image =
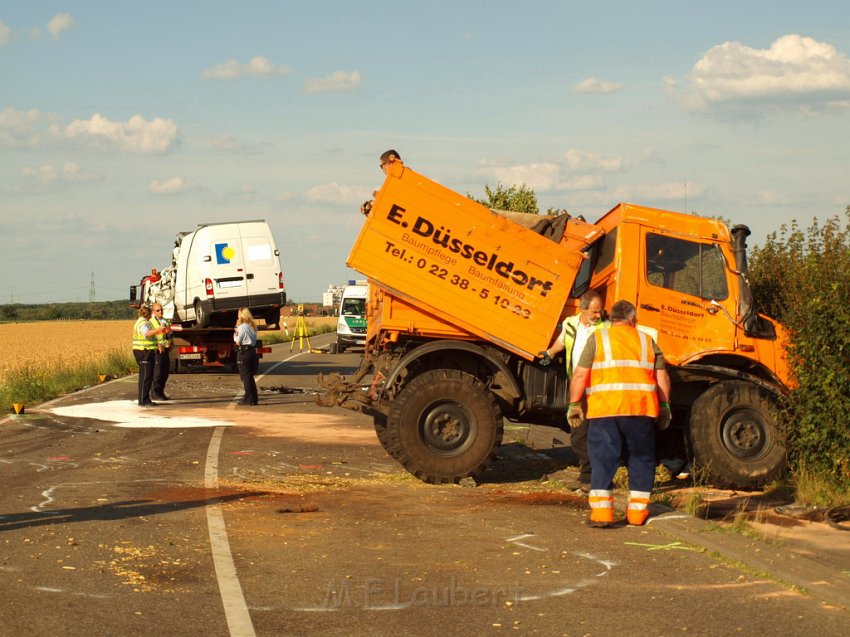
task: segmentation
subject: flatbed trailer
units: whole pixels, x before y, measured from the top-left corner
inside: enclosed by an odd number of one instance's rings
[[[171,351],[171,368],[174,373],[203,368],[226,368],[233,373],[237,371],[237,352],[233,337],[234,329],[229,327],[220,327],[198,328],[192,327],[174,331],[174,341]],[[265,354],[271,353],[271,347],[263,346],[262,339],[257,340],[257,354],[260,359]]]

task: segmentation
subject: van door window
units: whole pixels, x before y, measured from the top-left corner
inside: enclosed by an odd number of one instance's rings
[[[646,277],[650,284],[708,300],[725,300],[728,296],[725,262],[719,247],[715,244],[704,244],[662,235],[647,233],[647,266]]]

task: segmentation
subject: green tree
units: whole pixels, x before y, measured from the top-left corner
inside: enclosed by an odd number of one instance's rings
[[[847,415],[850,411],[850,205],[843,221],[837,216],[821,224],[816,220],[804,231],[795,221],[768,236],[765,246],[755,248],[751,255],[750,279],[757,304],[785,325],[788,333],[787,353],[789,366],[796,383],[787,398],[783,415],[792,467],[816,473],[841,489],[850,491],[850,429],[847,425]]]
[[[525,184],[518,186],[507,187],[498,182],[494,190],[485,184],[485,198],[479,199],[467,193],[468,197],[491,209],[539,214],[539,208],[536,196],[533,190]]]

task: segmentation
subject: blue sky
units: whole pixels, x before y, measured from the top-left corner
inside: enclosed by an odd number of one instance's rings
[[[93,271],[97,300],[118,299],[151,268],[167,266],[175,234],[203,223],[264,218],[270,223],[280,248],[289,296],[302,301],[319,300],[327,287],[355,276],[344,263],[362,221],[358,206],[382,182],[377,156],[387,148],[397,148],[408,166],[460,192],[481,196],[485,185],[525,183],[535,190],[542,208],[564,208],[592,221],[621,201],[723,217],[752,227],[751,247],[794,218],[804,225],[842,213],[850,201],[850,7],[845,0],[781,3],[763,1],[453,2],[57,2],[5,3],[0,14],[0,304],[88,300]]]

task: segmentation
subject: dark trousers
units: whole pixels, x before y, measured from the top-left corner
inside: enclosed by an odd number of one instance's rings
[[[255,348],[241,349],[241,348],[237,355],[237,365],[244,389],[245,394],[241,403],[255,405],[258,403],[258,394],[254,376],[257,372],[259,359]]]
[[[165,396],[165,386],[170,374],[170,350],[167,349],[162,352],[156,350],[154,357],[155,361],[153,377],[152,392],[153,395],[159,397]]]
[[[624,453],[627,457],[630,491],[651,492],[654,483],[655,465],[655,419],[647,416],[621,416],[617,417],[591,418],[587,420],[588,431],[587,438],[588,450],[592,467],[591,490],[613,490],[613,479]]]
[[[141,405],[151,402],[149,396],[153,382],[154,366],[155,365],[154,358],[155,350],[138,350],[134,349],[133,352],[135,359],[139,367],[138,386],[138,404]]]
[[[587,441],[589,425],[586,420],[578,427],[572,427],[570,433],[570,444],[574,453],[577,456],[579,464],[579,481],[584,482],[589,484],[591,480],[591,465],[588,453],[588,445]]]

